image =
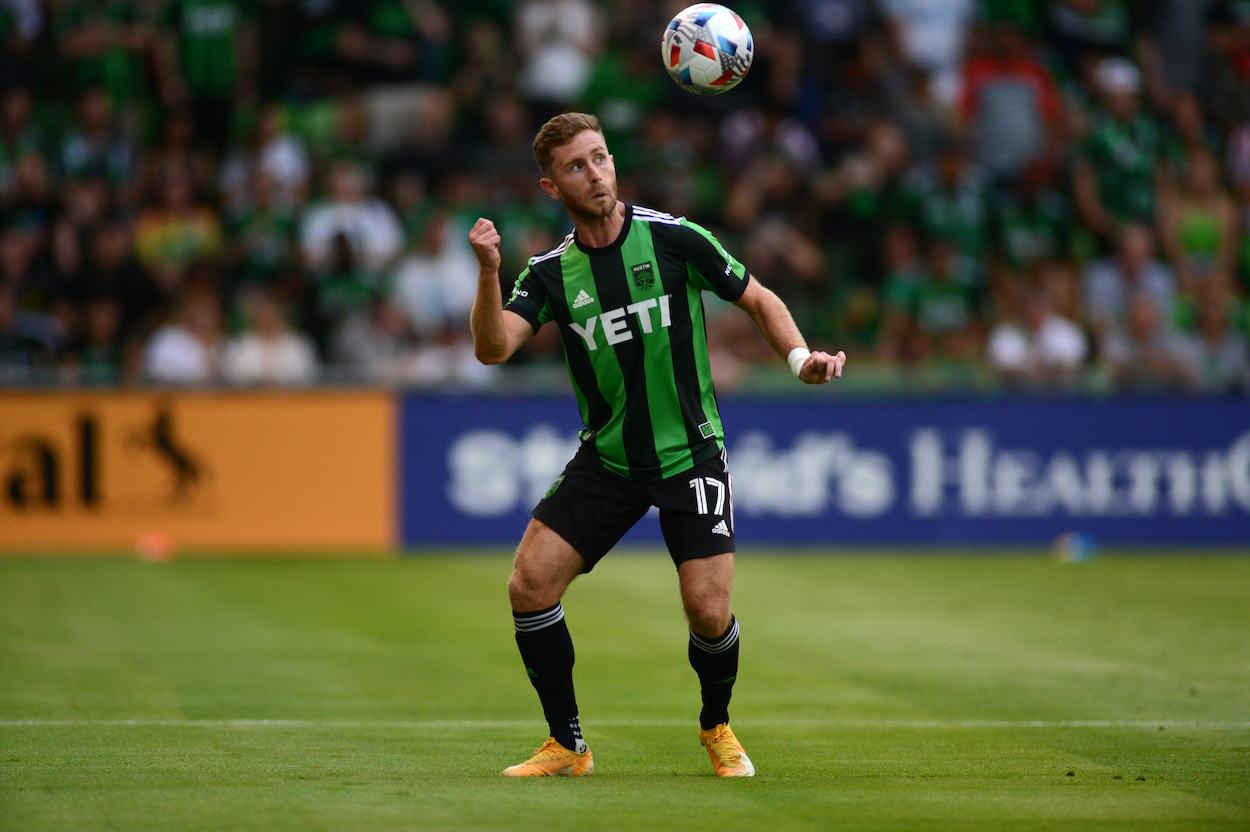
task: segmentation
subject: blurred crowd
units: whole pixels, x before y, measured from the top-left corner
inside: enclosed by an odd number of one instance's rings
[[[1250,380],[1250,0],[734,0],[755,35],[755,64],[743,84],[721,97],[689,96],[667,78],[659,54],[660,32],[683,3],[643,0],[0,0],[0,385],[59,383],[299,384],[332,381],[474,388],[495,385],[512,370],[474,362],[467,323],[478,271],[465,234],[478,215],[494,218],[504,239],[504,283],[569,230],[566,214],[539,189],[529,142],[546,117],[572,108],[598,114],[616,160],[621,196],[704,224],[788,302],[812,344],[846,349],[858,373],[931,372],[1030,390],[1246,392]],[[729,388],[785,366],[750,329],[749,318],[709,301],[709,337],[718,384]],[[562,365],[558,336],[547,326],[512,363],[539,369]]]

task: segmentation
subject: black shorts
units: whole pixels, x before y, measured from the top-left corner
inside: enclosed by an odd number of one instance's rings
[[[639,521],[653,505],[659,508],[660,527],[674,564],[735,551],[731,482],[724,453],[670,478],[649,482],[633,481],[606,470],[593,455],[579,450],[531,514],[556,532],[585,558],[588,573],[631,527]]]

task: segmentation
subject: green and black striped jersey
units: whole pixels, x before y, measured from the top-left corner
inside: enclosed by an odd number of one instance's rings
[[[643,207],[626,205],[625,224],[616,242],[600,249],[583,246],[572,233],[551,251],[532,257],[504,307],[524,317],[536,329],[550,320],[558,324],[571,380],[586,429],[582,432],[583,446],[594,451],[607,469],[634,480],[656,480],[678,474],[717,455],[723,446],[723,431],[711,379],[701,291],[708,290],[731,302],[742,296],[750,276],[707,230],[689,221]]]

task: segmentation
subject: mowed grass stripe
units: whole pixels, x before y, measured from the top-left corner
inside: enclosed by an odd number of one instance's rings
[[[973,556],[742,552],[734,605],[742,623],[743,663],[732,709],[737,730],[761,773],[752,782],[717,782],[694,734],[698,689],[685,657],[686,635],[671,562],[662,554],[614,554],[572,587],[565,604],[578,652],[579,700],[598,773],[588,780],[515,783],[497,776],[545,738],[537,704],[515,651],[504,586],[511,562],[503,549],[495,556],[448,554],[390,561],[0,561],[0,830],[335,830],[518,830],[566,823],[582,830],[998,830],[1247,830],[1250,822],[1250,558],[1226,556],[1108,557],[1075,566],[1006,551]]]
[[[393,730],[451,730],[467,728],[530,728],[546,725],[537,720],[415,720],[381,721],[263,719],[115,719],[93,720],[14,719],[0,721],[0,727],[138,727],[235,728],[384,729]],[[1134,729],[1186,728],[1198,730],[1250,730],[1250,721],[1084,720],[1053,721],[1041,720],[852,720],[830,719],[752,719],[749,724],[758,727],[815,727],[869,729],[877,728],[952,729],[1060,729],[1087,728]],[[591,727],[668,727],[688,726],[691,720],[587,720],[584,725]]]

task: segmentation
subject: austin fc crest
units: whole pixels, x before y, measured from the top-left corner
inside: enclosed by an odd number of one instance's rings
[[[641,290],[650,290],[654,285],[655,279],[652,262],[647,262],[632,266],[633,281],[636,287]]]

